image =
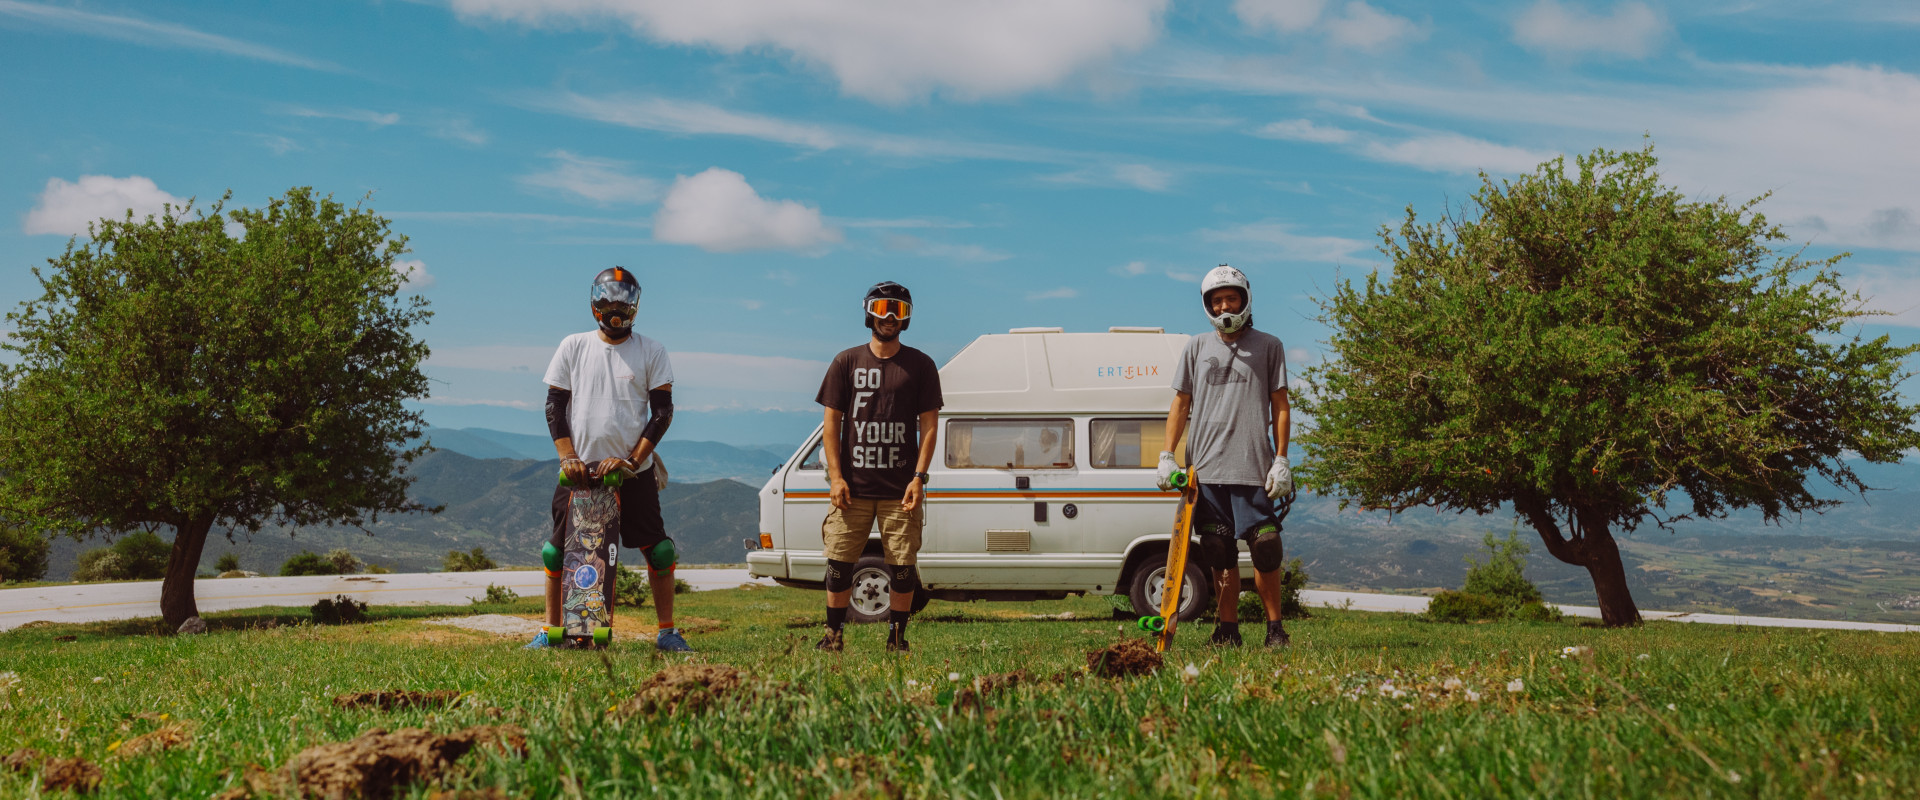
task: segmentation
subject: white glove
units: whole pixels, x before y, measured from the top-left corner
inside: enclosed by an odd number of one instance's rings
[[[1293,482],[1288,458],[1283,454],[1277,455],[1265,481],[1265,489],[1270,499],[1277,500],[1293,491]]]
[[[1156,486],[1163,491],[1173,490],[1172,476],[1180,470],[1171,451],[1162,451],[1159,455],[1156,478]]]
[[[657,491],[664,491],[668,484],[668,472],[662,459],[656,454],[654,456],[654,467],[653,471],[655,475],[656,487]]]

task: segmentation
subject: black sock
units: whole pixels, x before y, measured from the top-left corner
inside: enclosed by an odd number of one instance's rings
[[[906,627],[911,615],[910,611],[889,609],[889,640],[894,641],[904,641]]]
[[[1267,630],[1269,634],[1284,631],[1282,620],[1272,620],[1267,622]]]
[[[850,609],[843,607],[839,608],[827,607],[827,627],[829,631],[836,633],[840,633],[844,626]]]
[[[1237,635],[1239,632],[1239,623],[1237,622],[1218,622],[1216,625],[1216,634],[1224,635],[1229,634]]]

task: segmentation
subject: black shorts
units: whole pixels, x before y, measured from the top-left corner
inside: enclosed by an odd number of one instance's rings
[[[625,480],[617,490],[621,508],[620,545],[632,549],[649,549],[668,538],[664,528],[657,485],[651,468]],[[556,486],[551,505],[553,532],[549,540],[555,547],[564,549],[567,526],[570,520],[570,488]]]
[[[1233,569],[1238,563],[1237,539],[1251,542],[1259,533],[1280,531],[1280,517],[1263,487],[1246,485],[1208,484],[1202,483],[1194,511],[1194,529],[1204,539],[1210,536],[1226,538],[1224,548],[1216,544],[1212,550],[1202,546],[1200,561],[1203,566],[1213,569]],[[1207,559],[1207,552],[1218,554],[1218,559]]]

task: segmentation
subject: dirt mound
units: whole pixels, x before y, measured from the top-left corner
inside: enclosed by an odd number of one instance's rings
[[[122,757],[130,757],[168,749],[182,745],[190,741],[192,737],[192,726],[187,723],[174,723],[159,728],[126,741],[115,753]]]
[[[452,690],[426,691],[387,690],[381,691],[346,693],[334,697],[335,705],[342,708],[371,708],[381,710],[414,707],[435,707],[446,706],[461,696],[461,692]]]
[[[1089,652],[1087,656],[1088,669],[1091,673],[1105,677],[1127,677],[1152,673],[1163,665],[1163,658],[1146,639],[1126,639],[1108,647]]]
[[[0,765],[12,771],[19,772],[29,771],[45,759],[42,753],[32,748],[20,748],[0,758]]]
[[[383,799],[394,797],[414,782],[433,781],[449,769],[457,759],[477,747],[492,747],[511,754],[520,755],[526,751],[526,731],[511,725],[473,727],[442,736],[417,727],[389,732],[377,727],[349,741],[313,746],[295,755],[286,771],[270,772],[254,764],[246,768],[242,783],[214,796],[216,800],[241,800],[287,794],[342,800],[349,798]]]
[[[725,665],[672,665],[650,676],[641,684],[634,697],[622,704],[619,710],[622,714],[657,714],[696,713],[729,696],[752,693],[759,688],[747,673]]]
[[[83,758],[47,758],[38,751],[31,748],[21,748],[0,759],[0,765],[17,772],[29,772],[39,767],[42,788],[49,791],[63,791],[70,790],[80,793],[90,793],[97,788],[103,777],[103,770]]]

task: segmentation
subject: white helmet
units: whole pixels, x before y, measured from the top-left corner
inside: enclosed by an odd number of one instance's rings
[[[1240,330],[1251,324],[1252,319],[1250,287],[1248,280],[1242,272],[1227,265],[1223,264],[1209,271],[1202,281],[1202,293],[1203,307],[1215,328],[1222,333],[1230,334]],[[1221,288],[1237,288],[1242,296],[1243,304],[1239,313],[1215,315],[1206,301],[1211,292]]]

